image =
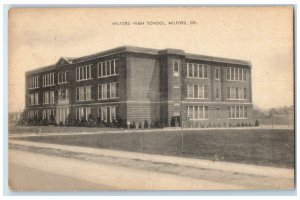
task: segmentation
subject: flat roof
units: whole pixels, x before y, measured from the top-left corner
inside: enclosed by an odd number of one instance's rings
[[[100,57],[112,54],[120,53],[125,52],[131,52],[147,54],[153,55],[168,54],[173,54],[180,55],[184,56],[189,59],[195,59],[199,60],[216,62],[223,63],[227,63],[241,65],[245,65],[249,66],[251,65],[250,61],[239,60],[237,59],[226,58],[211,56],[197,54],[187,53],[186,54],[184,50],[178,49],[167,48],[165,49],[156,49],[148,48],[133,46],[122,46],[118,47],[107,50],[92,54],[80,57],[75,58],[67,57],[63,57],[59,59],[59,60],[63,58],[69,62],[66,64],[75,64],[77,63],[86,61]],[[32,73],[50,70],[55,68],[56,64],[52,64],[47,66],[38,68],[33,70],[27,71],[26,74],[30,74]]]

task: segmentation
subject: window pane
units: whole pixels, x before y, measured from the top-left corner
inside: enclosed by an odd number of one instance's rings
[[[236,106],[236,118],[239,118],[240,117],[239,112],[239,106]]]
[[[202,98],[200,99],[204,98],[204,86],[202,85],[198,87],[198,92],[199,98]]]
[[[193,98],[193,86],[192,85],[188,85],[188,98]]]
[[[208,66],[206,64],[204,67],[204,78],[207,78],[208,76]]]
[[[190,62],[188,65],[188,75],[189,77],[193,77],[193,66]]]
[[[205,112],[204,110],[205,115],[205,119],[208,119],[208,106],[203,107],[205,108]]]
[[[107,98],[110,98],[110,84],[107,84]]]
[[[102,62],[103,77],[104,76],[106,76],[107,75],[106,70],[106,62]]]
[[[194,70],[194,74],[193,72],[194,77],[199,77],[198,74],[198,68],[196,64],[194,64],[193,68]]]
[[[247,88],[244,87],[243,90],[244,88],[244,97],[242,98],[247,99]]]
[[[198,119],[198,106],[195,106],[194,109],[194,114],[193,118],[196,119]]]
[[[98,85],[98,98],[101,99],[102,99],[102,85]]]
[[[199,69],[199,77],[202,78],[203,78],[203,65],[198,65]]]
[[[239,73],[239,80],[242,80],[242,69],[238,69]]]
[[[230,87],[227,87],[227,99],[230,99],[231,98],[230,93]]]
[[[191,120],[193,117],[193,106],[188,106],[188,116]]]
[[[111,60],[111,73],[112,75],[115,74],[114,60]]]
[[[198,98],[198,85],[194,85],[194,98]]]
[[[208,86],[206,85],[204,85],[204,98],[208,98]]]
[[[235,73],[234,71],[235,75],[235,76],[234,80],[238,80],[238,69],[236,68],[234,69]]]

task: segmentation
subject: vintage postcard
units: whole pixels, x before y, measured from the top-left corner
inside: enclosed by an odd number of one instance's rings
[[[9,94],[9,187],[11,191],[69,191],[142,190],[289,190],[295,188],[294,72],[294,11],[292,6],[246,7],[153,7],[59,8],[10,8],[8,18]]]

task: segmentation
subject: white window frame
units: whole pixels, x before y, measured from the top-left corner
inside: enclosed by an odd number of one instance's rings
[[[110,59],[112,60],[107,60],[100,62],[97,63],[97,76],[98,78],[102,78],[114,76],[118,75],[118,73],[116,69],[117,69],[116,62],[117,59]],[[106,72],[104,76],[103,73],[104,69],[105,67],[105,72]],[[107,66],[109,66],[109,71],[107,71]],[[113,71],[114,73],[110,73]],[[101,73],[101,74],[99,73],[100,71]],[[113,67],[113,70],[112,69]]]
[[[88,85],[90,86],[85,86],[77,87],[76,90],[76,101],[79,102],[88,101],[92,100],[91,96],[92,92],[92,85]]]
[[[247,113],[247,106],[236,105],[234,106],[229,106],[229,119],[246,119],[248,118]]]
[[[76,82],[84,81],[93,79],[92,76],[91,72],[92,70],[92,66],[94,65],[90,64],[89,65],[81,66],[76,68]]]
[[[192,106],[188,106],[188,115],[187,115],[190,120],[207,120],[209,119],[209,115],[208,106]],[[197,115],[196,114],[195,110],[197,110]],[[197,109],[195,108],[197,107]],[[190,117],[191,116],[193,117]]]
[[[118,87],[118,82],[111,82],[113,83],[98,84],[98,100],[113,99],[115,99],[119,97],[118,92],[119,91],[117,87]],[[109,84],[110,92],[110,98],[107,97],[107,87]],[[101,99],[100,96],[100,87],[101,89]],[[115,95],[112,95],[113,94]]]
[[[180,61],[178,60],[173,60],[173,75],[176,76],[180,76],[180,72],[179,74],[180,70]],[[178,65],[178,71],[175,70],[175,66],[176,62]]]

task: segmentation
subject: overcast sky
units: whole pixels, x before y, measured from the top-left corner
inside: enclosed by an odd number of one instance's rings
[[[265,109],[275,107],[293,105],[293,16],[292,9],[287,7],[223,8],[144,8],[126,9],[122,8],[98,9],[18,9],[10,10],[9,17],[9,111],[20,111],[24,108],[25,92],[25,71],[56,63],[60,57],[78,57],[120,46],[129,45],[161,49],[168,48],[179,48],[191,53],[239,59],[251,61],[252,65],[253,104]],[[118,25],[112,25],[113,22],[134,22],[136,21],[163,21],[167,23],[171,21],[196,21],[197,25],[154,25],[150,26]]]

